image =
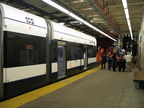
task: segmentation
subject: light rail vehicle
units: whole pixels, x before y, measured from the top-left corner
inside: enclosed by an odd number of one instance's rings
[[[23,11],[7,5],[0,2],[0,100],[4,100],[38,88],[67,77],[74,75],[96,66],[96,55],[97,43],[96,38],[91,36],[75,30],[59,24],[54,22],[45,20],[45,19],[35,15]]]

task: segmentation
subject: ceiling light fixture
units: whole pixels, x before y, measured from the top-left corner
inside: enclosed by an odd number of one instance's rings
[[[88,26],[100,33],[113,40],[113,41],[117,41],[117,40],[108,35],[94,26],[88,22],[76,15],[70,11],[63,7],[57,4],[51,0],[41,0],[44,2],[48,4],[61,11],[65,13],[79,21]]]
[[[132,41],[133,39],[133,37],[131,25],[129,13],[127,2],[127,0],[122,0],[122,2],[125,14],[128,26],[130,33]]]
[[[69,14],[69,11],[61,6],[50,0],[41,0],[48,4],[58,9],[67,14]]]
[[[84,11],[88,10],[92,10],[92,8],[81,8],[83,9],[79,9]]]

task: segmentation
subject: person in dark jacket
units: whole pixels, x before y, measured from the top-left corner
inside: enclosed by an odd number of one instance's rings
[[[110,53],[107,57],[108,67],[109,70],[111,70],[112,66],[112,55]]]
[[[103,69],[105,69],[106,59],[106,54],[104,52],[101,57],[102,59],[102,64],[101,69],[105,68]]]
[[[113,61],[113,70],[115,73],[116,69],[117,59],[116,53],[114,53],[112,57]]]
[[[122,57],[124,56],[120,56],[119,65],[119,72],[121,72],[121,68],[124,73],[125,70],[125,66],[126,62],[124,58]]]

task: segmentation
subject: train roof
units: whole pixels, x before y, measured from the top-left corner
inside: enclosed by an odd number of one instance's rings
[[[8,31],[21,33],[33,35],[42,36],[46,36],[47,30],[47,25],[45,19],[42,18],[38,16],[34,15],[30,13],[24,12],[26,11],[20,10],[18,9],[7,5],[2,3],[0,3],[0,9],[2,17],[3,29],[4,31]]]
[[[69,28],[65,26],[58,23],[56,23],[51,21],[49,22],[53,25],[52,26],[54,33],[53,31],[54,35],[53,33],[53,39],[55,39],[73,42],[85,44],[92,45],[96,46],[97,44],[96,38],[87,34],[81,32],[73,29],[71,28]]]
[[[8,31],[13,32],[27,34],[37,36],[46,37],[47,33],[49,28],[47,28],[47,23],[45,19],[27,12],[18,9],[7,5],[2,3],[0,3],[0,12],[2,20],[2,28],[4,31]],[[56,39],[66,41],[79,43],[84,44],[92,45],[96,46],[97,44],[96,38],[95,38],[91,36],[76,30],[67,27],[51,21],[48,21],[52,28],[52,39]]]

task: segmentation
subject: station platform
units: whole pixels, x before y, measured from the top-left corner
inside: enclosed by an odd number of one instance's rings
[[[119,71],[113,72],[112,70],[104,69],[100,69],[101,67],[99,66],[97,67],[77,75],[71,77],[60,81],[41,88],[24,94],[10,99],[2,102],[0,102],[0,108],[144,108],[144,91],[143,89],[139,89],[138,84],[133,82],[133,75],[134,71],[138,71],[138,69],[133,67],[132,72],[117,72]]]

